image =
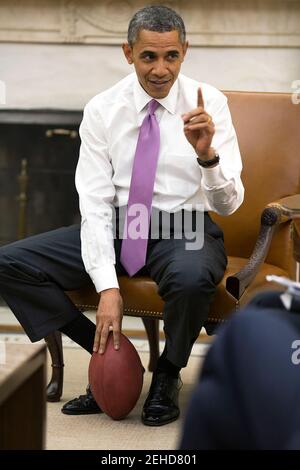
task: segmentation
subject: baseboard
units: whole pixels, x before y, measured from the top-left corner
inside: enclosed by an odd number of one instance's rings
[[[130,338],[134,338],[147,340],[146,331],[141,329],[123,329],[122,331],[124,335],[128,336]],[[25,333],[21,325],[17,324],[0,324],[0,333]],[[201,332],[196,342],[205,343],[209,343],[213,340],[214,336],[209,336],[206,334]],[[159,339],[164,341],[164,334],[161,330],[159,333]]]

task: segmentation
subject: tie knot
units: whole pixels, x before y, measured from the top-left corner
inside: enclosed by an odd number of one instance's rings
[[[159,103],[155,100],[153,99],[149,102],[148,107],[148,111],[150,115],[154,114],[159,105]]]

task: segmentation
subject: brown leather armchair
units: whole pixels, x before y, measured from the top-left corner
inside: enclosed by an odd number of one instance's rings
[[[224,277],[218,288],[205,326],[208,334],[212,334],[216,326],[227,319],[230,314],[248,302],[251,297],[262,290],[279,288],[265,281],[266,274],[274,274],[295,278],[296,260],[300,262],[300,137],[299,129],[300,115],[300,105],[293,105],[290,94],[234,92],[227,92],[228,101],[239,142],[243,163],[243,172],[242,177],[245,188],[245,201],[239,210],[228,218],[211,214],[223,229],[228,257],[228,266]],[[137,276],[133,278],[122,276],[119,280],[124,303],[124,315],[141,317],[145,325],[150,345],[150,360],[149,369],[153,371],[159,353],[158,344],[158,320],[162,318],[163,302],[157,293],[156,285],[150,278]],[[58,401],[62,393],[63,375],[63,355],[60,332],[56,332],[46,338],[53,363],[53,375],[47,389],[48,401]],[[99,298],[92,285],[87,288],[67,293],[76,305],[83,311],[97,308]]]

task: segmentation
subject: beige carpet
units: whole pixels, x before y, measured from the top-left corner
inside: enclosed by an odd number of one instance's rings
[[[127,418],[121,421],[115,421],[103,414],[82,416],[68,416],[61,413],[62,404],[84,392],[87,381],[87,369],[90,355],[79,348],[65,348],[65,375],[63,397],[61,403],[48,403],[47,410],[47,436],[46,449],[65,449],[69,450],[78,449],[113,450],[161,450],[176,449],[181,433],[181,429],[187,402],[197,378],[203,357],[199,356],[191,356],[188,367],[182,370],[183,387],[180,394],[181,418],[175,422],[161,427],[154,428],[145,426],[140,421],[141,410],[147,394],[151,378],[150,372],[145,373],[143,390],[137,405]],[[144,368],[147,368],[148,352],[139,352]]]

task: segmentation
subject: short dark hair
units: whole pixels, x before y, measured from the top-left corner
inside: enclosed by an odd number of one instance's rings
[[[132,47],[138,36],[139,32],[143,29],[158,32],[165,32],[177,30],[182,44],[185,42],[186,36],[185,26],[183,20],[177,12],[170,8],[165,6],[151,5],[153,6],[147,6],[137,11],[130,21],[128,29],[128,35],[127,37],[129,45]]]

